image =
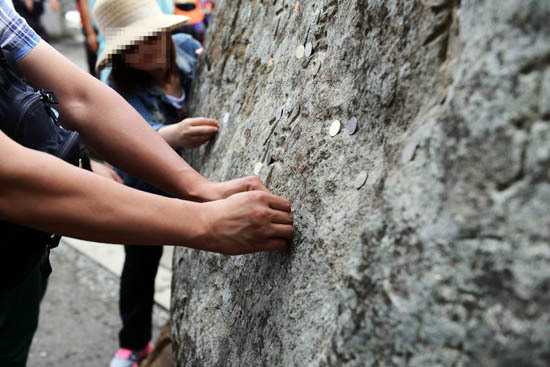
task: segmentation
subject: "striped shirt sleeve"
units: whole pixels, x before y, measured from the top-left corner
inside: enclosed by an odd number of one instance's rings
[[[28,54],[39,42],[40,38],[19,14],[8,4],[6,0],[0,0],[0,46],[10,52],[17,62],[18,61]]]

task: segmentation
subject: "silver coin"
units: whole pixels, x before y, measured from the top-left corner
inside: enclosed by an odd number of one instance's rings
[[[301,59],[303,58],[305,53],[305,49],[304,45],[299,45],[296,50],[296,57],[297,59]]]
[[[349,121],[348,126],[348,133],[349,135],[353,135],[356,131],[357,130],[357,126],[358,122],[356,117],[352,117]]]
[[[255,166],[254,171],[254,175],[259,176],[260,173],[263,167],[263,163],[262,162],[258,162]]]
[[[283,112],[283,108],[281,107],[277,109],[276,116],[276,121],[279,121],[281,119]]]
[[[310,57],[312,53],[313,47],[311,42],[308,42],[305,47],[305,52],[304,50],[305,57],[309,58]]]
[[[329,133],[331,137],[333,137],[337,135],[340,131],[341,127],[341,124],[339,120],[335,120],[331,125],[329,129]]]
[[[405,164],[411,161],[413,158],[417,149],[418,143],[418,139],[417,141],[416,136],[413,136],[409,141],[404,148],[402,152],[401,159],[401,164]]]
[[[368,175],[369,174],[365,171],[361,171],[358,175],[355,180],[354,185],[356,189],[360,189],[365,183],[367,179]]]
[[[273,162],[272,153],[270,152],[269,151],[266,157],[266,160],[265,161],[268,166],[272,164]]]
[[[227,124],[228,123],[230,118],[230,114],[229,113],[225,113],[224,118],[223,116],[223,120],[224,124]]]
[[[313,66],[310,70],[311,76],[314,77],[318,74],[321,68],[321,63],[318,59],[313,62]]]

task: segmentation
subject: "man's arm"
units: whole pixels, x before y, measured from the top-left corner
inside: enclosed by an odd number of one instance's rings
[[[73,166],[48,154],[24,148],[0,132],[0,156],[10,158],[0,160],[0,220],[6,220],[50,232],[95,241],[142,244],[171,244],[227,254],[238,254],[286,248],[286,241],[292,237],[292,218],[290,214],[290,202],[265,192],[256,191],[238,194],[228,199],[206,203],[196,203],[155,195],[130,188]]]
[[[84,141],[106,160],[130,173],[147,181],[178,197],[202,201],[221,199],[241,191],[254,190],[267,190],[256,177],[248,177],[223,183],[213,183],[207,180],[190,167],[143,119],[126,101],[113,90],[78,68],[44,41],[41,42],[18,63],[30,84],[35,87],[54,91],[60,101],[59,110],[61,123],[68,128],[78,131]]]

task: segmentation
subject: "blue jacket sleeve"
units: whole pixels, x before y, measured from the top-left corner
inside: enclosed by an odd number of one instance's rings
[[[157,132],[161,127],[165,126],[164,124],[154,121],[149,111],[145,106],[141,99],[137,96],[131,96],[126,97],[126,101],[149,123]]]
[[[189,79],[194,79],[195,73],[197,68],[198,60],[196,53],[196,50],[202,47],[200,43],[190,35],[182,33],[179,33],[171,36],[174,43],[176,50],[176,62],[178,66],[185,74]]]

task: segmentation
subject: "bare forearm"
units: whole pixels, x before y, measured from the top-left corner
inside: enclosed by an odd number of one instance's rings
[[[115,92],[78,68],[52,48],[46,42],[42,42],[18,63],[28,79],[35,88],[43,88],[53,90],[61,102],[59,106],[61,122],[67,127],[79,131],[84,141],[105,159],[130,173],[142,178],[170,193],[179,197],[196,198],[195,190],[205,179],[189,166],[143,119],[126,101]],[[45,72],[40,66],[44,57],[49,60],[47,65],[56,65]]]
[[[194,170],[145,122],[140,115],[117,94],[111,89],[100,85],[104,90],[98,92],[99,98],[85,98],[86,102],[78,105],[72,104],[63,110],[65,120],[69,120],[75,125],[83,140],[107,161],[138,177],[143,178],[175,196],[185,198],[194,198],[193,185],[203,178]],[[87,118],[92,119],[86,123]]]
[[[202,208],[200,204],[158,196],[131,189],[70,165],[49,155],[24,148],[12,142],[6,145],[7,138],[3,136],[0,142],[2,156],[11,157],[0,162],[0,218],[57,234],[96,241],[106,242],[142,244],[172,244],[200,248],[209,242],[204,236],[205,228],[201,213]]]

